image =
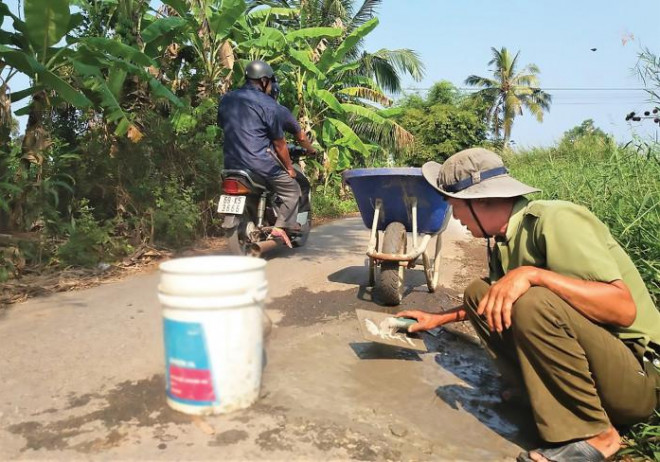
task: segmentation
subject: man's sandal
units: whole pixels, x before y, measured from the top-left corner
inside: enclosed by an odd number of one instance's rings
[[[606,460],[603,454],[584,440],[553,448],[539,449],[521,453],[517,458],[517,462],[534,462],[529,453],[535,452],[551,462],[600,462]]]
[[[290,248],[292,248],[293,247],[289,237],[286,232],[282,229],[281,228],[273,227],[270,232],[268,239],[282,239],[286,245]]]

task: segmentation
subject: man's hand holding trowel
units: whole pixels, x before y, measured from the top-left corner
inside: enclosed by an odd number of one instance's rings
[[[450,310],[439,313],[432,313],[416,310],[408,310],[399,312],[394,316],[414,319],[418,321],[407,328],[409,333],[428,331],[452,322],[462,321],[466,318],[466,313],[463,307],[459,306]]]

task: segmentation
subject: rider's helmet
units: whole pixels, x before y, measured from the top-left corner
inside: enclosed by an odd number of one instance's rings
[[[245,75],[246,79],[254,80],[258,80],[262,78],[267,78],[273,80],[275,75],[273,70],[271,66],[267,63],[263,61],[259,60],[254,60],[247,65],[245,71]]]

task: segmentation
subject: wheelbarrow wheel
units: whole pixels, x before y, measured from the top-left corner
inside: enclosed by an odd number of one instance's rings
[[[376,280],[375,291],[376,298],[385,305],[392,306],[400,305],[402,299],[404,286],[403,281],[403,268],[398,261],[383,261],[381,264],[381,270]],[[388,225],[384,232],[382,253],[391,254],[401,254],[406,252],[406,248],[407,238],[405,226],[397,222],[393,222]]]

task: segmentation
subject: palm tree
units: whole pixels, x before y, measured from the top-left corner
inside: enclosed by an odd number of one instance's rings
[[[492,48],[493,57],[487,65],[493,66],[492,72],[493,78],[471,75],[464,81],[468,85],[483,88],[475,94],[480,96],[490,105],[489,116],[496,139],[500,140],[503,129],[503,142],[506,147],[510,138],[513,124],[515,117],[523,114],[523,107],[529,110],[539,122],[543,121],[544,111],[549,111],[552,99],[551,95],[541,90],[537,75],[541,72],[535,64],[528,64],[520,72],[516,70],[519,52],[512,56],[504,46],[499,50]]]
[[[248,4],[257,5],[262,4],[299,9],[300,14],[295,25],[287,24],[295,29],[306,27],[337,27],[343,29],[344,35],[335,39],[320,38],[311,44],[319,55],[328,47],[337,47],[344,38],[375,17],[379,6],[383,0],[363,0],[359,2],[355,0],[253,0]],[[410,49],[399,49],[393,50],[383,49],[373,52],[368,52],[363,49],[363,41],[359,40],[345,56],[346,61],[359,62],[359,67],[349,72],[356,76],[364,76],[374,79],[382,89],[391,93],[399,93],[401,89],[401,76],[406,73],[418,82],[424,77],[424,66],[416,52]]]

